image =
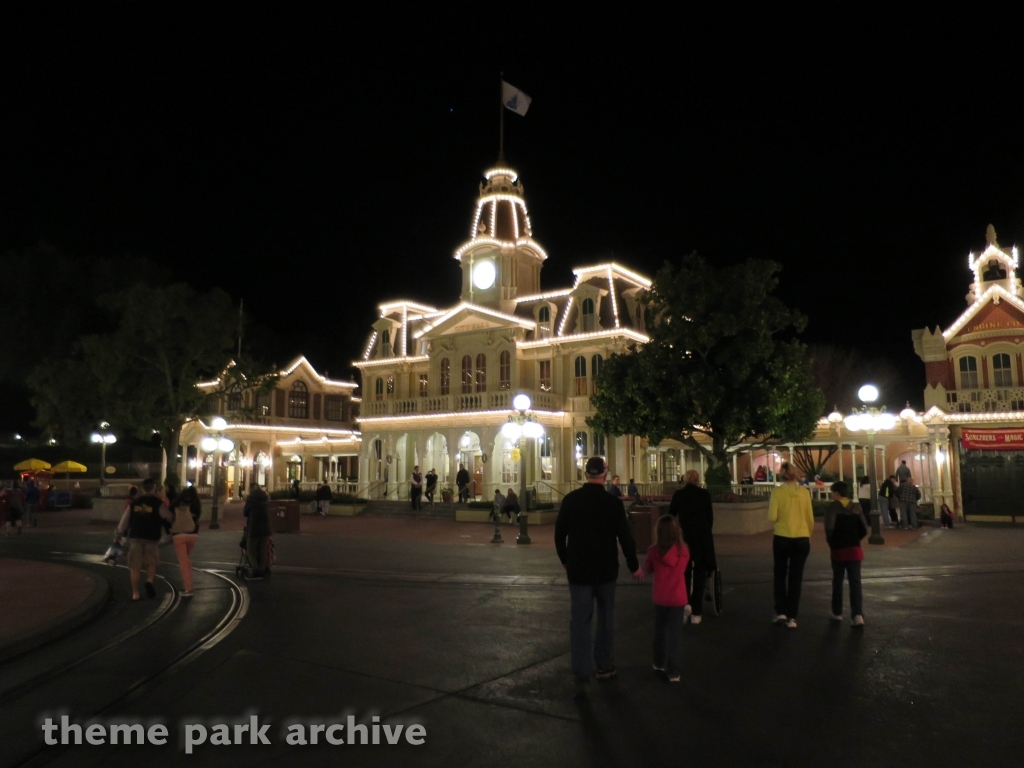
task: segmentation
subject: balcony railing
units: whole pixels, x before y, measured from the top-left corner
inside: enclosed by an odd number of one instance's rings
[[[482,411],[511,409],[512,398],[521,391],[502,390],[497,392],[489,392],[445,395],[439,396],[372,401],[363,403],[363,410],[366,417],[393,415],[400,415]],[[544,411],[562,410],[562,397],[549,392],[537,392],[527,391],[533,402],[533,409]]]

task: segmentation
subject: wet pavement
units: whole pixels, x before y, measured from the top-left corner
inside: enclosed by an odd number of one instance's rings
[[[125,571],[94,564],[110,536],[106,529],[66,521],[0,544],[0,557],[43,558],[101,575],[110,586],[111,602],[103,614],[72,634],[0,669],[0,765],[191,765],[319,765],[343,761],[349,765],[574,766],[691,762],[752,766],[1017,764],[1023,740],[1019,735],[1024,583],[1024,532],[1015,529],[968,527],[892,536],[885,548],[865,548],[865,629],[830,623],[828,550],[815,540],[797,630],[771,625],[770,537],[720,537],[718,549],[725,580],[725,612],[684,630],[684,681],[669,685],[649,669],[653,617],[649,584],[623,584],[617,592],[617,679],[594,683],[589,702],[574,701],[568,654],[568,593],[545,526],[532,530],[538,547],[482,546],[490,527],[430,521],[319,521],[315,532],[302,518],[307,534],[275,536],[278,566],[271,580],[241,582],[248,604],[239,618],[240,591],[227,584],[239,555],[237,531],[203,532],[194,555],[198,566],[222,573],[200,573],[192,604],[176,596],[177,568],[165,564],[158,600],[130,605]],[[163,721],[170,732],[166,746],[43,746],[38,719],[62,711],[75,719]],[[425,744],[371,745],[286,745],[282,728],[294,719],[341,723],[348,713],[366,722],[421,723],[427,731]],[[246,717],[251,713],[270,725],[268,745],[199,746],[185,755],[182,724]],[[96,655],[63,673],[60,667],[97,650]]]

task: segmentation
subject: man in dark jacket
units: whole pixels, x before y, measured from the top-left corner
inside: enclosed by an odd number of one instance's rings
[[[141,569],[145,568],[147,576],[145,586],[147,596],[151,598],[155,596],[154,580],[157,567],[160,563],[159,544],[163,531],[168,528],[173,516],[167,506],[166,498],[157,491],[154,479],[147,479],[142,484],[143,493],[132,500],[127,513],[122,519],[117,531],[118,536],[127,536],[129,540],[129,550],[127,562],[130,573],[133,600],[139,600],[139,581]]]
[[[898,517],[899,504],[897,494],[896,475],[892,474],[882,484],[879,490],[879,503],[881,519],[888,528],[899,524],[899,515]]]
[[[685,486],[674,493],[670,504],[669,513],[677,519],[682,530],[684,540],[690,552],[690,560],[687,566],[687,583],[690,588],[691,623],[700,624],[702,620],[702,610],[706,580],[708,573],[717,569],[713,537],[713,509],[710,493],[700,486],[700,474],[695,470],[688,470],[684,476]]]
[[[269,498],[266,492],[256,483],[252,483],[242,514],[247,518],[247,533],[246,548],[253,567],[252,576],[259,579],[265,574],[267,567],[267,555],[268,541],[271,534],[267,505]]]
[[[464,503],[468,501],[469,495],[469,489],[470,477],[465,465],[460,463],[456,478],[456,484],[458,488],[458,498],[460,503]]]
[[[317,513],[324,517],[328,515],[331,501],[333,495],[329,484],[325,482],[320,485],[316,491],[315,498],[317,505]]]
[[[586,485],[564,496],[555,526],[555,544],[559,558],[567,572],[571,602],[570,636],[572,668],[576,681],[576,697],[586,697],[590,678],[592,661],[597,665],[596,678],[603,679],[616,675],[613,653],[614,599],[619,566],[617,544],[620,545],[634,579],[642,580],[644,576],[637,557],[635,545],[621,500],[607,493],[604,486],[608,470],[603,458],[593,456],[586,464]],[[590,639],[595,600],[597,605],[597,627],[595,640]]]

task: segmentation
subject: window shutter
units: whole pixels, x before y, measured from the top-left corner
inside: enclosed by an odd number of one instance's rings
[[[275,415],[278,417],[284,417],[285,413],[285,403],[286,395],[285,391],[281,389],[277,389],[275,392]]]
[[[321,417],[321,394],[317,393],[313,397],[313,419],[318,421]]]

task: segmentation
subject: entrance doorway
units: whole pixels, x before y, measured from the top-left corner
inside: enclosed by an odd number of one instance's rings
[[[961,457],[961,482],[963,497],[963,510],[967,520],[972,515],[1003,516],[1011,520],[1016,517],[1024,517],[1024,451],[998,451],[964,450]]]

